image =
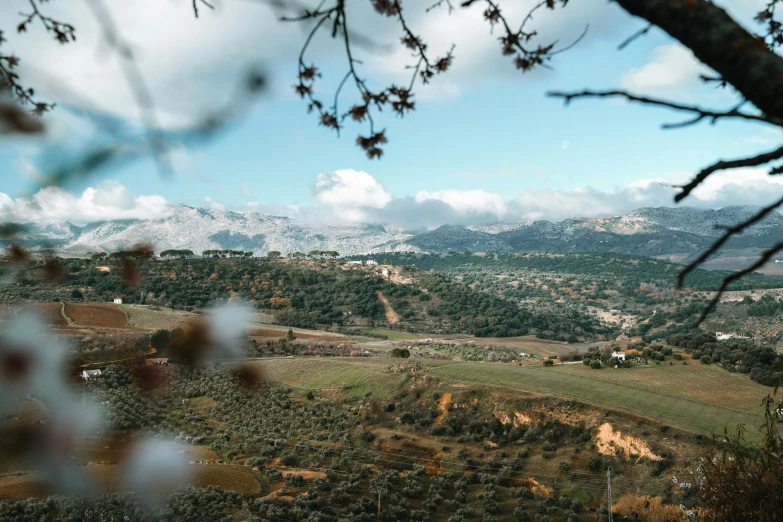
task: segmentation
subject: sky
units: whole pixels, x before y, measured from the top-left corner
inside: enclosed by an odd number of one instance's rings
[[[367,127],[348,123],[340,136],[321,126],[294,92],[297,58],[306,34],[300,24],[278,22],[275,12],[258,0],[224,0],[194,19],[190,0],[103,0],[132,50],[153,97],[160,129],[165,133],[172,172],[165,176],[145,151],[138,106],[122,73],[121,58],[106,44],[85,0],[44,4],[47,13],[76,25],[77,42],[59,46],[41,26],[32,23],[22,35],[8,30],[0,51],[20,57],[20,72],[41,98],[59,103],[44,119],[46,131],[42,137],[0,139],[0,220],[86,223],[107,219],[164,217],[170,205],[183,204],[221,210],[265,212],[317,223],[383,222],[432,228],[445,224],[617,215],[645,206],[673,205],[674,184],[686,182],[693,173],[720,158],[741,157],[777,147],[781,131],[749,123],[723,122],[665,131],[660,124],[685,119],[685,115],[615,100],[577,100],[567,107],[546,92],[622,88],[635,93],[725,109],[737,101],[731,92],[704,85],[697,76],[708,71],[685,49],[657,28],[619,52],[618,43],[646,25],[605,0],[581,0],[555,12],[542,12],[533,19],[541,43],[569,44],[589,25],[587,34],[574,48],[553,58],[552,68],[521,74],[505,56],[478,8],[426,12],[427,2],[402,2],[410,24],[437,57],[455,44],[453,69],[416,89],[416,110],[401,119],[385,112],[375,117],[390,139],[381,160],[368,160],[354,141]],[[373,85],[407,81],[412,57],[398,45],[400,29],[369,10],[367,1],[349,0],[351,22],[379,48],[358,50],[362,74]],[[783,179],[767,177],[765,169],[744,169],[715,175],[683,204],[709,209],[738,204],[765,204],[783,189]],[[57,187],[41,188],[41,180],[95,145],[110,142],[109,123],[131,137],[131,159]],[[314,40],[308,57],[322,72],[317,91],[329,100],[346,69],[345,57],[326,34]],[[227,128],[206,141],[185,130],[230,104],[237,107]],[[238,87],[249,69],[263,71],[269,82],[265,93],[252,101],[237,103]],[[764,0],[722,0],[718,2],[749,29],[757,29],[752,19]],[[508,19],[521,21],[533,1],[500,2]],[[9,20],[25,11],[26,1],[8,0],[0,5],[0,18]],[[341,107],[349,107],[357,98],[349,85],[341,94]]]

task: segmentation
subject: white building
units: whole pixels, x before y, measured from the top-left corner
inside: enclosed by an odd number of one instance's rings
[[[378,262],[374,260],[367,260],[366,263],[366,265],[370,266],[374,266],[378,265]]]
[[[93,370],[83,370],[82,374],[82,378],[86,381],[96,376],[101,375],[101,370],[99,369],[95,369]]]
[[[749,337],[745,336],[743,336],[732,333],[715,332],[716,339],[718,340],[741,339],[749,339]]]
[[[625,352],[614,352],[613,350],[612,354],[612,358],[615,358],[624,362],[626,360],[626,356]]]
[[[121,298],[114,298],[113,303],[116,304],[122,304],[122,302],[123,302]]]
[[[347,261],[346,264],[353,265],[361,265],[363,261],[357,260],[353,261]]]

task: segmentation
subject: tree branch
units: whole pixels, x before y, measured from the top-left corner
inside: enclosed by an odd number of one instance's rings
[[[675,196],[675,202],[680,202],[686,197],[708,177],[715,172],[725,170],[747,167],[753,167],[763,165],[778,159],[783,158],[783,146],[769,152],[746,158],[726,161],[721,160],[700,171],[690,182],[680,188],[683,190]]]
[[[719,289],[716,294],[704,310],[697,321],[694,326],[697,327],[701,325],[706,318],[715,308],[723,295],[728,288],[730,284],[753,272],[762,267],[777,253],[783,250],[783,241],[775,245],[771,248],[763,252],[761,256],[751,265],[726,277],[723,281]]]
[[[734,118],[760,122],[783,127],[783,120],[774,119],[761,115],[751,114],[739,111],[737,106],[727,111],[717,111],[674,102],[635,95],[624,91],[613,90],[609,91],[586,91],[567,93],[556,91],[547,93],[547,96],[563,98],[567,106],[573,99],[590,98],[621,97],[632,102],[668,108],[674,110],[695,113],[694,118],[683,123],[671,124],[663,124],[664,129],[680,128],[688,125],[692,125],[706,119],[714,123],[721,118]]]
[[[783,58],[770,49],[764,42],[746,30],[717,5],[707,0],[615,0],[621,7],[631,14],[642,18],[659,27],[692,51],[698,60],[718,73],[722,79],[735,88],[743,97],[751,102],[767,117],[779,121],[783,119]]]
[[[762,220],[773,211],[783,205],[783,197],[773,203],[763,208],[750,218],[734,226],[726,228],[724,234],[698,257],[698,258],[687,265],[678,275],[678,286],[682,287],[684,283],[686,276],[716,252],[733,236],[739,234]]]
[[[206,0],[192,0],[192,5],[194,13],[195,18],[199,18],[198,4],[200,3],[204,5],[210,9],[214,10],[214,6]]]
[[[654,26],[654,24],[648,24],[646,27],[640,30],[633,34],[625,40],[618,46],[618,50],[622,50],[633,42],[637,39],[647,34]]]

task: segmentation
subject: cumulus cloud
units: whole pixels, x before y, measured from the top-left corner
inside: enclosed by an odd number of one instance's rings
[[[691,174],[673,175],[670,179],[644,179],[610,190],[599,190],[588,188],[565,190],[541,190],[524,192],[509,204],[509,214],[520,220],[535,220],[542,219],[557,221],[573,217],[594,217],[620,215],[641,207],[674,206],[673,197],[677,191],[674,186],[689,181]],[[739,205],[765,205],[770,203],[771,195],[783,192],[783,179],[768,176],[766,170],[749,168],[713,174],[681,204],[699,208],[717,208]]]
[[[56,223],[69,222],[79,225],[97,221],[127,219],[156,219],[166,217],[170,210],[169,205],[165,198],[157,195],[132,195],[127,188],[117,182],[107,181],[95,187],[88,187],[80,195],[60,187],[46,187],[31,196],[13,198],[4,193],[0,193],[0,222],[39,223]]]
[[[435,192],[421,191],[417,193],[414,199],[415,203],[420,203],[431,200],[437,200],[445,203],[456,212],[462,214],[491,214],[501,217],[506,213],[506,202],[501,195],[488,192],[480,189],[472,190],[462,190],[448,189]]]
[[[392,196],[377,179],[365,172],[351,169],[343,169],[318,175],[315,186],[315,200],[331,207],[340,216],[349,221],[357,221],[363,219],[365,209],[379,208],[383,207],[392,200]]]
[[[650,59],[645,65],[629,70],[621,79],[621,87],[634,92],[652,92],[671,91],[696,88],[700,83],[699,74],[709,74],[710,70],[698,61],[688,49],[677,43],[661,45],[652,51]]]
[[[211,210],[221,210],[219,211],[225,210],[225,205],[212,199],[211,197],[207,196],[204,197],[205,202],[210,206],[207,207]]]
[[[537,220],[559,221],[576,217],[597,217],[619,215],[644,207],[673,206],[674,187],[689,180],[693,174],[684,173],[653,179],[640,179],[626,185],[603,190],[592,188],[526,190],[511,198],[480,189],[470,190],[446,189],[435,191],[422,190],[412,195],[394,197],[377,179],[365,172],[346,169],[318,175],[316,182],[315,205],[263,205],[254,200],[240,205],[235,210],[287,216],[296,221],[315,225],[373,223],[394,224],[414,230],[433,229],[445,224],[464,225],[501,221],[511,222]],[[0,221],[48,223],[70,222],[79,225],[104,220],[165,218],[170,212],[170,205],[163,197],[154,195],[135,196],[117,182],[106,182],[77,194],[61,188],[46,188],[29,197],[12,198],[0,192]],[[747,168],[712,174],[682,205],[700,208],[718,208],[737,205],[765,205],[783,191],[783,177],[769,176],[764,169]],[[227,206],[206,196],[204,205],[211,210],[224,210]]]

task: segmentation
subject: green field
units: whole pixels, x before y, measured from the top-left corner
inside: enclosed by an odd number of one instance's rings
[[[623,370],[608,369],[592,370],[581,365],[563,365],[549,368],[537,365],[520,366],[491,363],[427,360],[428,373],[446,382],[457,382],[499,386],[522,391],[569,398],[603,408],[623,411],[653,419],[659,422],[706,435],[723,432],[724,427],[731,429],[741,423],[749,427],[761,425],[760,400],[773,390],[752,382],[747,377],[696,364]],[[400,359],[370,358],[295,358],[263,361],[270,377],[300,389],[339,389],[345,384],[352,386],[351,393],[358,394],[369,392],[375,397],[384,396],[402,384],[409,374],[385,372],[386,365],[400,363]],[[729,394],[732,399],[722,404]]]
[[[386,364],[400,363],[400,359],[364,358],[280,358],[264,360],[262,364],[268,377],[297,389],[306,390],[340,390],[344,385],[348,385],[350,395],[361,395],[369,391],[376,398],[387,395],[400,386],[409,375],[408,373],[385,373]]]
[[[185,326],[200,316],[198,314],[162,307],[157,307],[153,308],[146,305],[122,304],[120,307],[127,315],[132,324],[137,328],[153,330],[162,329],[172,329]]]
[[[418,339],[421,337],[419,335],[412,333],[406,331],[382,328],[375,328],[373,329],[365,328],[360,331],[365,333],[379,335],[385,335],[390,339],[405,340],[409,340]]]

